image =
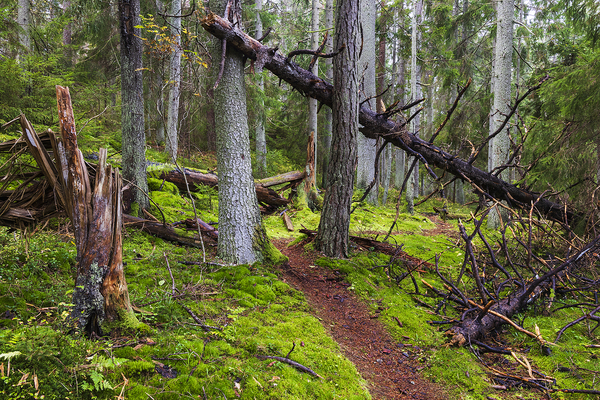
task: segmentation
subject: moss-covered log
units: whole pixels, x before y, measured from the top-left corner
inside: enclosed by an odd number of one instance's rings
[[[218,179],[217,175],[211,174],[206,174],[196,171],[185,169],[185,175],[179,170],[174,169],[169,171],[165,171],[160,174],[159,178],[174,184],[183,192],[187,192],[188,188],[191,192],[196,190],[196,185],[203,185],[218,188]],[[261,184],[255,184],[257,198],[259,202],[276,208],[283,205],[287,205],[290,201],[283,197],[273,190]],[[301,182],[300,175],[295,174],[287,176],[288,182]],[[281,178],[277,178],[278,184],[287,183]]]

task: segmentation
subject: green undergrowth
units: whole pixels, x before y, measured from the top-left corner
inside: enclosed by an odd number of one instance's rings
[[[149,327],[133,336],[114,332],[108,337],[93,341],[69,332],[68,317],[71,307],[75,250],[71,238],[48,231],[39,232],[28,238],[28,253],[22,252],[23,238],[0,227],[1,304],[0,318],[0,399],[112,399],[122,394],[128,399],[217,398],[267,399],[371,399],[366,386],[353,364],[342,355],[338,346],[328,335],[318,319],[312,315],[303,295],[278,278],[271,269],[258,264],[251,266],[187,265],[182,262],[203,260],[200,250],[179,247],[135,230],[124,231],[124,267],[130,295],[138,319]],[[260,359],[256,355],[285,357],[292,348],[291,359],[315,371],[321,378],[309,375],[279,361]],[[190,309],[201,323],[212,328],[202,329],[183,306]],[[213,249],[209,249],[208,260],[214,260]]]

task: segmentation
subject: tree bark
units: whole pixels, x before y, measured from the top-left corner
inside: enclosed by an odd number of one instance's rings
[[[317,169],[317,160],[316,156],[317,152],[318,127],[317,110],[317,100],[313,98],[309,97],[308,101],[309,109],[308,134],[309,138],[309,143],[313,147],[311,152],[315,155],[313,167],[313,173],[316,174]],[[312,0],[311,37],[311,50],[316,51],[319,45],[319,0]],[[313,67],[310,72],[317,76],[318,76],[318,58],[314,63]],[[316,185],[316,180],[314,177],[306,181]],[[313,135],[312,142],[310,138],[311,133]]]
[[[363,106],[359,110],[359,121],[364,126],[360,130],[363,135],[373,138],[383,136],[394,145],[413,154],[419,154],[427,163],[461,177],[497,199],[506,201],[509,206],[529,210],[530,205],[539,197],[537,193],[522,189],[486,172],[424,140],[409,132],[404,128],[398,128],[397,124],[383,115],[379,115]],[[201,23],[207,31],[219,38],[224,38],[249,58],[255,60],[258,52],[269,55],[264,66],[305,95],[314,97],[321,102],[331,107],[333,103],[334,86],[303,69],[293,62],[288,62],[284,56],[264,46],[215,14],[208,14]],[[547,218],[568,224],[581,217],[561,205],[542,198],[536,205],[537,210]]]
[[[79,327],[90,333],[102,334],[100,328],[102,323],[120,321],[132,328],[137,321],[130,304],[128,290],[123,271],[121,230],[122,226],[121,178],[118,171],[113,169],[107,162],[107,149],[100,149],[100,156],[95,178],[94,190],[92,190],[87,169],[81,152],[77,146],[77,139],[70,97],[68,89],[57,86],[57,99],[62,142],[58,146],[65,149],[60,163],[63,180],[60,185],[55,185],[56,190],[64,189],[65,204],[73,224],[77,256],[77,272],[73,297],[74,308],[71,315]]]
[[[255,149],[256,153],[257,169],[258,178],[263,178],[267,176],[267,153],[265,127],[265,109],[263,95],[264,97],[264,78],[262,71],[258,71],[255,78],[258,80],[257,85],[260,93],[256,113]],[[262,0],[255,0],[256,16],[256,37],[261,38],[263,35],[263,28],[260,13],[262,10]]]
[[[331,149],[332,129],[332,114],[331,110],[328,106],[325,110],[324,127],[321,137],[322,137],[323,149],[321,150],[322,158],[321,164],[322,172],[322,187],[327,189],[327,173]],[[325,48],[326,53],[333,53],[333,6],[333,0],[326,0],[325,11],[325,23],[328,33]],[[333,82],[333,62],[332,58],[327,58],[325,61],[325,77],[328,82]]]
[[[145,194],[148,191],[146,173],[143,93],[142,68],[142,50],[141,30],[135,27],[141,25],[139,0],[119,0],[119,7],[121,59],[122,133],[122,159],[123,177],[126,182],[130,182],[136,185],[124,194],[124,202],[128,207],[133,201],[141,208],[145,209],[149,208],[149,201]]]
[[[20,30],[18,34],[19,38],[19,42],[23,48],[25,55],[31,51],[30,22],[30,0],[18,0],[17,22],[20,27]]]
[[[421,37],[420,26],[422,21],[423,9],[423,0],[417,0],[414,2],[412,22],[411,49],[411,97],[413,101],[422,98],[421,83],[421,64],[418,60],[418,54],[421,44]],[[413,177],[410,178],[406,189],[406,196],[408,208],[408,212],[412,214],[414,211],[414,198],[419,196],[419,165],[416,163],[413,173]],[[419,114],[411,121],[411,131],[418,137],[421,126]],[[412,157],[409,157],[409,166],[412,162]]]
[[[181,80],[181,56],[182,52],[181,45],[181,13],[182,9],[181,0],[172,0],[170,12],[171,16],[170,30],[172,43],[170,58],[168,107],[167,123],[166,142],[166,149],[171,158],[172,162],[176,162],[178,153],[179,128],[179,108]]]
[[[249,133],[247,120],[246,95],[244,76],[244,55],[232,46],[227,46],[226,55],[216,46],[217,51],[213,52],[212,60],[220,60],[225,56],[221,81],[214,91],[215,101],[215,129],[217,133],[217,169],[220,180],[219,189],[219,227],[218,254],[225,261],[234,264],[244,264],[264,261],[263,251],[269,243],[261,218],[252,176]],[[233,0],[229,15],[231,23],[241,24],[241,1]],[[211,1],[210,8],[222,14],[228,9],[226,0]]]
[[[358,71],[357,67],[359,51],[359,45],[357,41],[359,37],[359,0],[338,0],[337,7],[336,34],[335,49],[345,45],[344,49],[334,60],[334,88],[332,99],[333,126],[332,149],[327,181],[329,185],[325,195],[324,205],[315,242],[315,248],[322,251],[327,257],[346,258],[348,254],[348,245],[350,214],[350,208],[354,183],[354,173],[356,166],[356,139],[358,127]]]
[[[490,132],[495,132],[511,109],[511,80],[513,45],[514,0],[499,0],[497,7],[497,22],[494,71],[493,82],[493,105],[490,120]],[[510,144],[510,138],[509,123],[502,132],[490,140],[489,147],[489,171],[495,173],[495,169],[504,165],[509,160]],[[501,215],[499,207],[494,207],[488,218],[488,227],[494,229],[499,226]],[[500,175],[504,180],[509,180],[509,170],[505,169]]]
[[[360,90],[359,98],[361,103],[367,101],[363,105],[372,110],[376,110],[376,59],[376,0],[362,0],[360,3],[360,16],[362,49],[358,68],[360,72],[358,77]],[[356,185],[358,189],[365,189],[370,185],[374,178],[375,174],[375,161],[377,149],[377,140],[360,135],[357,139],[357,158]],[[378,184],[367,195],[366,202],[375,206],[378,201]]]

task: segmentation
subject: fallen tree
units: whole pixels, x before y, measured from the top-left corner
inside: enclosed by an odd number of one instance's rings
[[[295,171],[285,174],[263,179],[255,183],[256,192],[259,203],[268,206],[273,210],[281,206],[289,204],[290,200],[283,197],[270,187],[287,183],[289,187],[294,188],[300,184],[307,174],[299,171]],[[196,191],[196,185],[203,185],[216,188],[218,189],[218,176],[214,174],[207,174],[192,170],[184,169],[185,173],[178,169],[160,172],[159,178],[174,184],[183,192],[192,191]]]
[[[545,199],[538,200],[539,194],[518,187],[502,180],[496,176],[473,166],[472,162],[465,161],[414,135],[406,130],[404,117],[399,124],[387,118],[390,112],[379,114],[361,105],[359,118],[362,125],[361,132],[369,138],[381,138],[417,157],[426,163],[442,169],[470,183],[481,195],[501,201],[505,201],[508,206],[527,210],[532,203],[536,203],[538,212],[550,219],[570,225],[579,217],[564,206]],[[332,103],[333,85],[304,69],[277,52],[277,48],[269,48],[243,32],[239,26],[234,26],[226,20],[213,13],[210,13],[202,19],[202,25],[209,33],[233,46],[254,63],[254,68],[259,71],[264,67],[305,95],[314,98],[331,108]],[[506,117],[505,124],[512,115]]]

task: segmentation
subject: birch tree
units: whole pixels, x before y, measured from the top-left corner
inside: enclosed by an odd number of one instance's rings
[[[174,163],[177,160],[178,148],[178,131],[180,90],[181,78],[181,56],[182,52],[181,43],[181,0],[172,0],[170,12],[171,16],[170,30],[173,43],[171,47],[169,77],[169,84],[168,109],[167,122],[166,149]]]
[[[337,9],[335,49],[345,45],[345,49],[334,59],[333,97],[332,102],[333,123],[332,146],[330,165],[328,169],[328,188],[325,195],[324,205],[315,242],[315,248],[321,251],[328,257],[344,258],[348,256],[348,249],[350,214],[350,209],[356,164],[359,105],[358,94],[358,72],[357,67],[360,48],[359,39],[359,0],[337,0]]]

